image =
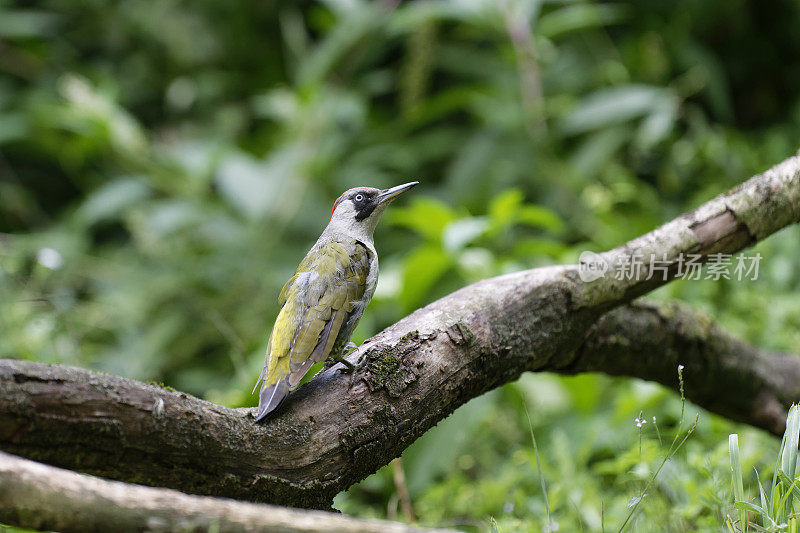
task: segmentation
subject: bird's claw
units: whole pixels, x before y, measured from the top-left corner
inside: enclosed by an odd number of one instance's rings
[[[343,358],[358,349],[358,345],[351,341],[346,344],[346,345],[343,350],[341,356]]]
[[[331,356],[326,360],[324,369],[328,369],[334,366],[338,363],[342,363],[345,367],[338,369],[339,372],[351,374],[351,376],[349,388],[351,388],[355,382],[356,375],[366,364],[366,359],[363,353],[359,358],[358,362],[354,364],[344,358],[359,348],[354,342],[348,342],[340,355],[336,356]]]
[[[350,364],[352,368],[345,371],[350,374],[350,378],[349,382],[348,389],[352,388],[355,383],[356,383],[358,375],[362,369],[367,365],[367,359],[363,353],[356,364]]]

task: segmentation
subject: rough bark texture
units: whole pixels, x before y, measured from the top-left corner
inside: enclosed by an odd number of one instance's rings
[[[246,503],[228,499],[186,495],[177,491],[105,480],[45,465],[0,452],[0,522],[43,530],[55,530],[65,533],[113,532],[118,533],[192,531],[298,533],[304,532],[379,533],[410,533],[424,530],[395,522],[355,519],[340,514],[289,509],[270,505]]]
[[[173,487],[188,492],[308,507],[327,507],[335,494],[377,470],[402,452],[409,444],[463,403],[528,371],[558,371],[607,370],[592,360],[591,342],[599,342],[600,316],[667,282],[675,273],[679,254],[733,253],[800,219],[800,160],[791,158],[724,195],[601,257],[611,265],[619,265],[625,256],[670,260],[670,276],[606,277],[582,283],[576,266],[558,266],[515,273],[472,284],[411,314],[366,342],[352,358],[364,353],[369,363],[350,390],[347,377],[331,369],[297,390],[265,425],[253,424],[252,409],[230,410],[184,394],[118,377],[76,369],[7,360],[0,363],[0,448],[58,466],[144,484]],[[650,370],[614,357],[611,343],[604,357],[610,372],[656,379],[674,387],[664,370]],[[758,414],[739,418],[775,430],[775,417]],[[697,402],[725,414],[733,411],[698,393]],[[797,399],[793,389],[772,393],[777,399]],[[702,351],[702,357],[728,357],[728,351]],[[730,368],[721,362],[715,366],[722,373]],[[733,364],[733,374],[746,372]]]

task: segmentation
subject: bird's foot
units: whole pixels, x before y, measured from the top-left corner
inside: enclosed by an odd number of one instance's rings
[[[329,368],[333,366],[337,363],[342,363],[345,367],[338,370],[343,373],[351,374],[349,386],[348,388],[352,388],[356,380],[357,373],[366,365],[367,361],[363,353],[355,364],[345,359],[346,356],[359,348],[354,342],[349,342],[345,347],[340,355],[336,356],[331,355],[326,362],[325,369]]]
[[[342,351],[340,357],[343,358],[350,354],[358,349],[358,345],[351,341],[346,344],[346,345]]]
[[[359,347],[352,341],[347,343],[347,344],[339,355],[330,354],[324,364],[324,370],[330,369],[338,363],[342,363],[348,370],[341,370],[352,372],[355,366],[344,358]]]
[[[355,383],[360,372],[366,365],[368,361],[363,353],[359,358],[356,364],[350,364],[350,368],[345,372],[350,374],[350,378],[349,382],[348,389],[352,388]],[[361,379],[364,379],[362,375]]]

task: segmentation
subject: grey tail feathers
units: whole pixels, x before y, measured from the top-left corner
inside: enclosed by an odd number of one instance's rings
[[[253,390],[251,394],[255,393],[255,391],[258,387],[261,382],[264,378],[267,372],[267,365],[265,365],[262,370],[254,386]]]
[[[259,421],[265,418],[280,405],[289,393],[289,387],[288,380],[282,379],[276,384],[269,386],[263,386],[260,392],[258,411],[255,420]]]

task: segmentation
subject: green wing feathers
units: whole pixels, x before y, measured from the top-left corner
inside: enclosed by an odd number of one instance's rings
[[[312,365],[327,358],[343,325],[364,296],[369,268],[369,253],[365,246],[357,241],[350,242],[332,241],[316,251],[310,252],[303,260],[295,273],[282,289],[279,298],[282,307],[275,322],[268,346],[265,369],[262,373],[263,383],[257,419],[262,418],[275,408],[291,389],[298,385],[303,376]]]

